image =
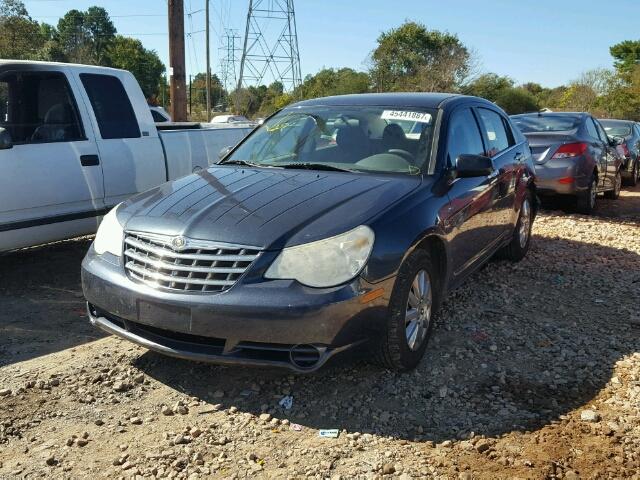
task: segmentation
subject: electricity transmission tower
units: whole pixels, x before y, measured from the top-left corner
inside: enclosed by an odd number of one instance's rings
[[[238,81],[237,86],[239,90],[242,86],[257,85],[278,81],[282,83],[285,91],[291,91],[302,83],[294,5],[294,0],[250,0]]]
[[[237,34],[237,31],[232,29],[226,29],[223,38],[223,44],[220,49],[221,69],[221,76],[220,80],[223,86],[225,91],[229,92],[235,88],[236,88],[238,81],[237,71],[238,55],[240,42],[240,38]]]

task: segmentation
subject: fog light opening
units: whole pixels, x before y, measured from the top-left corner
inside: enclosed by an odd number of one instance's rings
[[[314,368],[320,361],[325,349],[321,349],[313,345],[307,344],[300,345],[296,345],[291,348],[289,352],[290,360],[293,365],[300,369],[305,370]]]

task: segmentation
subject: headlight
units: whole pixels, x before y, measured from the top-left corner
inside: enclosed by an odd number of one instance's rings
[[[105,215],[98,229],[94,242],[94,248],[97,254],[101,255],[107,252],[119,257],[122,256],[123,244],[123,228],[117,219],[116,212],[120,205],[118,205]]]
[[[313,287],[329,287],[344,283],[352,279],[362,271],[370,255],[374,242],[374,233],[369,227],[362,225],[346,233],[318,241],[302,245],[285,248],[275,260],[265,274],[265,278],[276,279],[294,279],[305,285]]]

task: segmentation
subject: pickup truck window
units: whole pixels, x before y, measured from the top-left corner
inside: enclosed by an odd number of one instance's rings
[[[83,131],[75,103],[65,76],[58,72],[14,72],[6,73],[0,77],[0,126],[8,131],[14,144],[21,144],[76,141],[84,139]]]
[[[102,139],[138,138],[141,136],[136,116],[123,85],[117,77],[109,75],[93,74],[81,74],[80,77],[89,98],[97,120]]]

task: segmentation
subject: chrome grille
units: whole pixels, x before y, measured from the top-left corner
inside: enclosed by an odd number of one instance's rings
[[[184,244],[179,248],[172,247],[173,237],[133,232],[126,232],[124,243],[125,270],[130,278],[160,289],[176,291],[201,292],[222,292],[234,285],[260,253],[257,248],[237,245],[220,244],[212,242],[180,238]]]

